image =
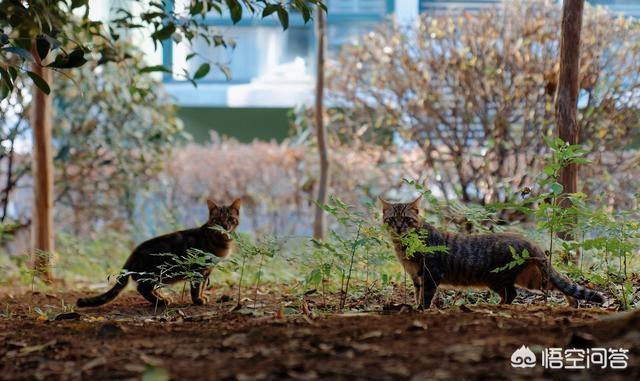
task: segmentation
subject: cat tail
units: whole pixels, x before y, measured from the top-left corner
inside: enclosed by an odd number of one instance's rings
[[[94,297],[80,298],[77,300],[76,305],[78,307],[94,307],[102,305],[107,303],[111,301],[117,297],[123,289],[127,286],[129,280],[130,274],[124,274],[117,277],[116,284],[109,290],[103,294]]]
[[[557,272],[555,269],[551,268],[549,277],[552,284],[559,290],[566,295],[574,298],[597,304],[603,304],[605,300],[601,293],[577,284],[565,276]]]

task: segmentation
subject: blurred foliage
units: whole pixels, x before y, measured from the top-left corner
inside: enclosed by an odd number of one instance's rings
[[[201,39],[210,45],[224,47],[233,46],[218,29],[210,27],[203,22],[211,13],[228,14],[234,24],[240,21],[244,15],[257,15],[263,18],[275,15],[284,30],[289,26],[289,10],[298,11],[305,23],[311,19],[314,7],[326,8],[322,0],[295,0],[287,1],[263,0],[196,0],[187,2],[181,9],[172,9],[166,5],[174,2],[141,0],[135,1],[142,11],[134,13],[130,3],[116,10],[117,17],[106,24],[89,18],[89,0],[32,0],[27,2],[10,0],[0,0],[0,100],[13,91],[16,81],[26,74],[41,91],[50,94],[50,86],[41,77],[25,68],[25,63],[30,63],[60,72],[81,67],[91,59],[98,64],[129,61],[131,56],[122,44],[117,44],[123,31],[144,28],[151,29],[150,38],[156,46],[166,40],[190,45],[195,38]],[[227,67],[217,62],[204,62],[192,74],[185,70],[180,74],[195,85],[195,81],[207,75],[212,65],[217,65],[229,78],[231,74]],[[171,73],[172,67],[141,65],[137,59],[128,65],[137,64],[135,69],[142,73],[160,71]],[[84,39],[75,38],[77,34],[82,34]],[[186,58],[195,57],[197,51]],[[137,84],[132,81],[131,86],[135,88]]]
[[[424,151],[425,158],[422,172],[428,183],[434,185],[445,198],[488,203],[507,200],[524,187],[533,187],[533,175],[541,169],[543,158],[550,152],[543,139],[555,133],[553,104],[558,74],[560,7],[555,1],[506,1],[501,6],[472,13],[424,14],[410,27],[389,23],[365,35],[356,43],[345,47],[335,62],[328,69],[326,100],[332,144],[363,148],[375,143],[393,152],[416,146]],[[640,58],[640,21],[616,16],[604,9],[586,6],[582,38],[579,113],[581,143],[591,150],[592,164],[583,170],[585,192],[613,192],[612,203],[619,207],[628,207],[638,180],[622,169],[634,170],[639,159],[638,151],[624,150],[640,127],[640,73],[637,69]],[[300,113],[300,120],[313,115],[313,109]]]
[[[182,123],[176,116],[177,108],[162,87],[161,83],[147,74],[141,74],[128,63],[109,62],[100,66],[92,60],[82,67],[55,81],[56,93],[54,100],[54,137],[56,177],[56,203],[67,207],[57,213],[68,213],[77,230],[87,226],[87,222],[98,220],[117,222],[119,217],[131,218],[138,191],[146,188],[151,180],[158,174],[171,150],[187,136],[182,133]],[[129,43],[122,41],[118,45],[129,45],[122,48],[132,56],[129,61],[142,62],[143,56]],[[129,84],[135,81],[137,90],[131,91]]]
[[[0,219],[0,223],[14,222],[20,224],[26,224],[31,216],[18,210],[12,212],[9,208],[12,194],[18,187],[23,185],[25,179],[30,173],[31,165],[28,155],[24,151],[24,138],[30,131],[28,121],[30,96],[28,91],[23,85],[23,80],[17,80],[16,85],[16,90],[6,98],[0,102]]]
[[[66,227],[72,227],[75,232],[85,232],[108,223],[115,227],[126,227],[125,223],[132,217],[136,196],[158,175],[173,147],[186,140],[176,108],[158,80],[153,79],[150,74],[140,72],[126,62],[109,62],[99,65],[95,59],[81,67],[55,79],[56,96],[53,101],[54,111],[53,135],[55,179],[56,220]],[[30,153],[25,147],[30,138],[28,111],[31,97],[26,96],[28,85],[21,79],[17,79],[15,92],[0,102],[0,109],[7,118],[0,119],[0,137],[4,150],[0,152],[0,161],[3,165],[3,172],[0,178],[0,205],[3,209],[0,217],[29,224],[29,195],[25,194],[30,187]],[[128,42],[123,40],[116,43],[130,54],[129,62],[142,63],[142,53]],[[135,92],[128,85],[133,82],[137,83]],[[7,211],[14,202],[11,216]]]
[[[160,179],[151,188],[156,192],[145,199],[141,208],[141,217],[153,216],[153,221],[148,224],[162,227],[157,233],[173,228],[166,221],[177,220],[183,226],[190,226],[203,220],[206,216],[198,208],[207,196],[221,202],[228,202],[239,196],[243,197],[241,228],[259,234],[296,235],[309,233],[313,219],[313,202],[319,165],[318,153],[296,141],[288,140],[282,143],[255,141],[247,145],[230,139],[221,140],[214,136],[211,144],[203,145],[193,143],[175,150],[172,156],[166,159],[166,167]],[[355,151],[349,147],[335,147],[330,157],[332,168],[330,192],[338,196],[347,204],[360,205],[377,199],[378,195],[395,189],[405,177],[418,178],[423,159],[419,149],[406,151],[400,156],[377,145]],[[165,216],[164,205],[171,217]]]

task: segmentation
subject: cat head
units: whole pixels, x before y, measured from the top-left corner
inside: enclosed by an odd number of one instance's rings
[[[207,198],[207,204],[209,212],[209,217],[206,225],[210,227],[216,226],[220,226],[228,231],[234,231],[237,227],[239,223],[239,216],[241,201],[239,198],[233,201],[229,206],[219,206],[213,201]]]
[[[419,215],[419,207],[422,195],[415,200],[409,203],[390,203],[381,198],[383,214],[383,222],[391,231],[400,235],[404,234],[413,229],[418,229],[421,225],[421,219]]]

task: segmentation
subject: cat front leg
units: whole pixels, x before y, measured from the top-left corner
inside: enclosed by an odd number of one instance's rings
[[[431,284],[426,283],[422,289],[423,294],[422,295],[422,303],[423,309],[429,309],[431,306],[432,301],[435,294],[437,290],[437,286],[432,284]]]
[[[437,285],[433,283],[424,282],[424,279],[421,277],[417,277],[413,281],[415,290],[416,302],[419,310],[425,310],[430,308],[432,300],[437,290]]]
[[[205,288],[208,283],[209,277],[209,271],[203,271],[201,279],[193,280],[191,283],[191,289],[190,289],[192,300],[195,305],[202,305],[208,303],[208,297],[204,293]]]
[[[419,296],[418,304],[420,309],[424,310],[431,308],[431,304],[440,282],[442,278],[433,266],[431,270],[429,269],[430,265],[427,263],[423,262],[421,267],[417,274],[418,282],[420,285],[420,294],[417,293],[417,297]]]
[[[413,276],[413,282],[415,294],[415,302],[418,307],[418,309],[423,309],[423,292],[422,281],[421,277],[417,276]]]
[[[191,281],[191,286],[190,291],[193,304],[197,305],[201,305],[205,304],[208,300],[207,299],[203,294],[204,282],[197,282],[193,281],[192,283]]]

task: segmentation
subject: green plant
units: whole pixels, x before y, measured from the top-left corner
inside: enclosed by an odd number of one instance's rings
[[[38,320],[45,321],[53,321],[61,315],[70,313],[74,312],[75,308],[75,304],[66,304],[62,299],[59,308],[53,306],[47,305],[42,308],[35,306],[31,309],[36,313]]]
[[[321,208],[336,220],[340,229],[330,229],[330,240],[323,243],[316,242],[316,248],[324,250],[326,254],[335,258],[340,275],[340,301],[338,309],[343,311],[348,296],[352,277],[357,258],[362,260],[365,265],[365,290],[368,286],[369,278],[369,268],[372,256],[378,256],[388,249],[388,244],[385,239],[386,234],[382,229],[379,216],[371,218],[375,206],[372,202],[366,205],[369,215],[343,202],[337,197],[331,195],[329,204],[320,205]]]
[[[102,63],[112,62],[128,64],[129,54],[117,47],[121,35],[120,31],[141,28],[150,28],[152,32],[149,37],[155,47],[168,41],[190,45],[196,39],[214,47],[235,47],[235,42],[202,21],[212,12],[226,17],[226,12],[234,24],[242,19],[243,13],[264,18],[276,13],[279,24],[286,30],[289,25],[289,11],[296,10],[305,23],[311,20],[314,9],[318,8],[326,12],[326,7],[321,0],[293,0],[285,2],[270,0],[200,0],[189,2],[185,10],[176,10],[172,3],[152,1],[142,7],[142,12],[131,12],[130,6],[122,6],[115,11],[117,17],[106,23],[89,18],[91,2],[84,0],[76,0],[69,2],[65,0],[32,0],[28,3],[12,1],[0,1],[0,59],[4,64],[0,69],[0,100],[12,93],[15,80],[28,76],[41,91],[49,95],[50,87],[39,75],[27,69],[25,63],[35,63],[45,69],[67,74],[64,70],[78,68],[93,60]],[[191,74],[186,68],[178,74],[195,85],[195,81],[207,75],[211,66],[209,62],[204,62]],[[173,73],[173,68],[160,65],[151,66],[142,65],[136,68],[140,73],[159,72]],[[230,76],[229,68],[219,62],[210,62],[219,68],[225,75]],[[186,56],[188,61],[196,56],[197,51]],[[128,85],[137,90],[135,82]],[[85,53],[92,53],[93,57],[85,57]]]
[[[413,158],[423,166],[413,171],[444,199],[484,205],[506,200],[513,190],[534,186],[534,175],[541,170],[550,150],[542,138],[555,132],[554,94],[557,87],[560,8],[556,1],[532,0],[509,0],[466,16],[444,12],[425,12],[410,25],[389,22],[363,35],[355,43],[345,45],[327,70],[325,97],[329,106],[326,111],[333,150],[344,147],[354,150],[368,151],[381,146],[400,162],[411,147],[420,147],[425,155]],[[629,199],[627,190],[637,189],[639,176],[625,176],[616,168],[624,167],[636,174],[638,150],[621,150],[633,141],[640,117],[636,95],[640,85],[635,63],[640,61],[640,31],[638,19],[617,17],[604,7],[592,7],[587,4],[584,9],[580,77],[580,105],[578,118],[581,143],[599,150],[590,156],[599,164],[582,172],[585,188],[598,191],[611,185],[621,206]],[[312,121],[314,111],[309,107],[300,114]],[[618,172],[604,183],[608,171]],[[390,181],[383,188],[396,185]]]
[[[521,253],[517,253],[515,249],[511,246],[508,247],[511,253],[513,260],[509,262],[504,265],[490,271],[495,273],[500,272],[507,270],[512,269],[525,263],[528,258],[530,258],[530,254],[528,250],[524,249]]]
[[[237,249],[235,255],[231,257],[229,262],[235,266],[240,271],[237,289],[237,303],[236,308],[241,307],[242,295],[242,284],[247,266],[257,261],[257,268],[254,274],[255,280],[254,307],[257,305],[258,289],[261,279],[264,273],[263,270],[266,261],[275,257],[279,248],[278,240],[274,237],[266,237],[262,239],[255,240],[248,234],[227,231],[220,227],[214,227],[213,229],[217,230],[229,235],[234,241]],[[239,255],[240,259],[236,259]]]

